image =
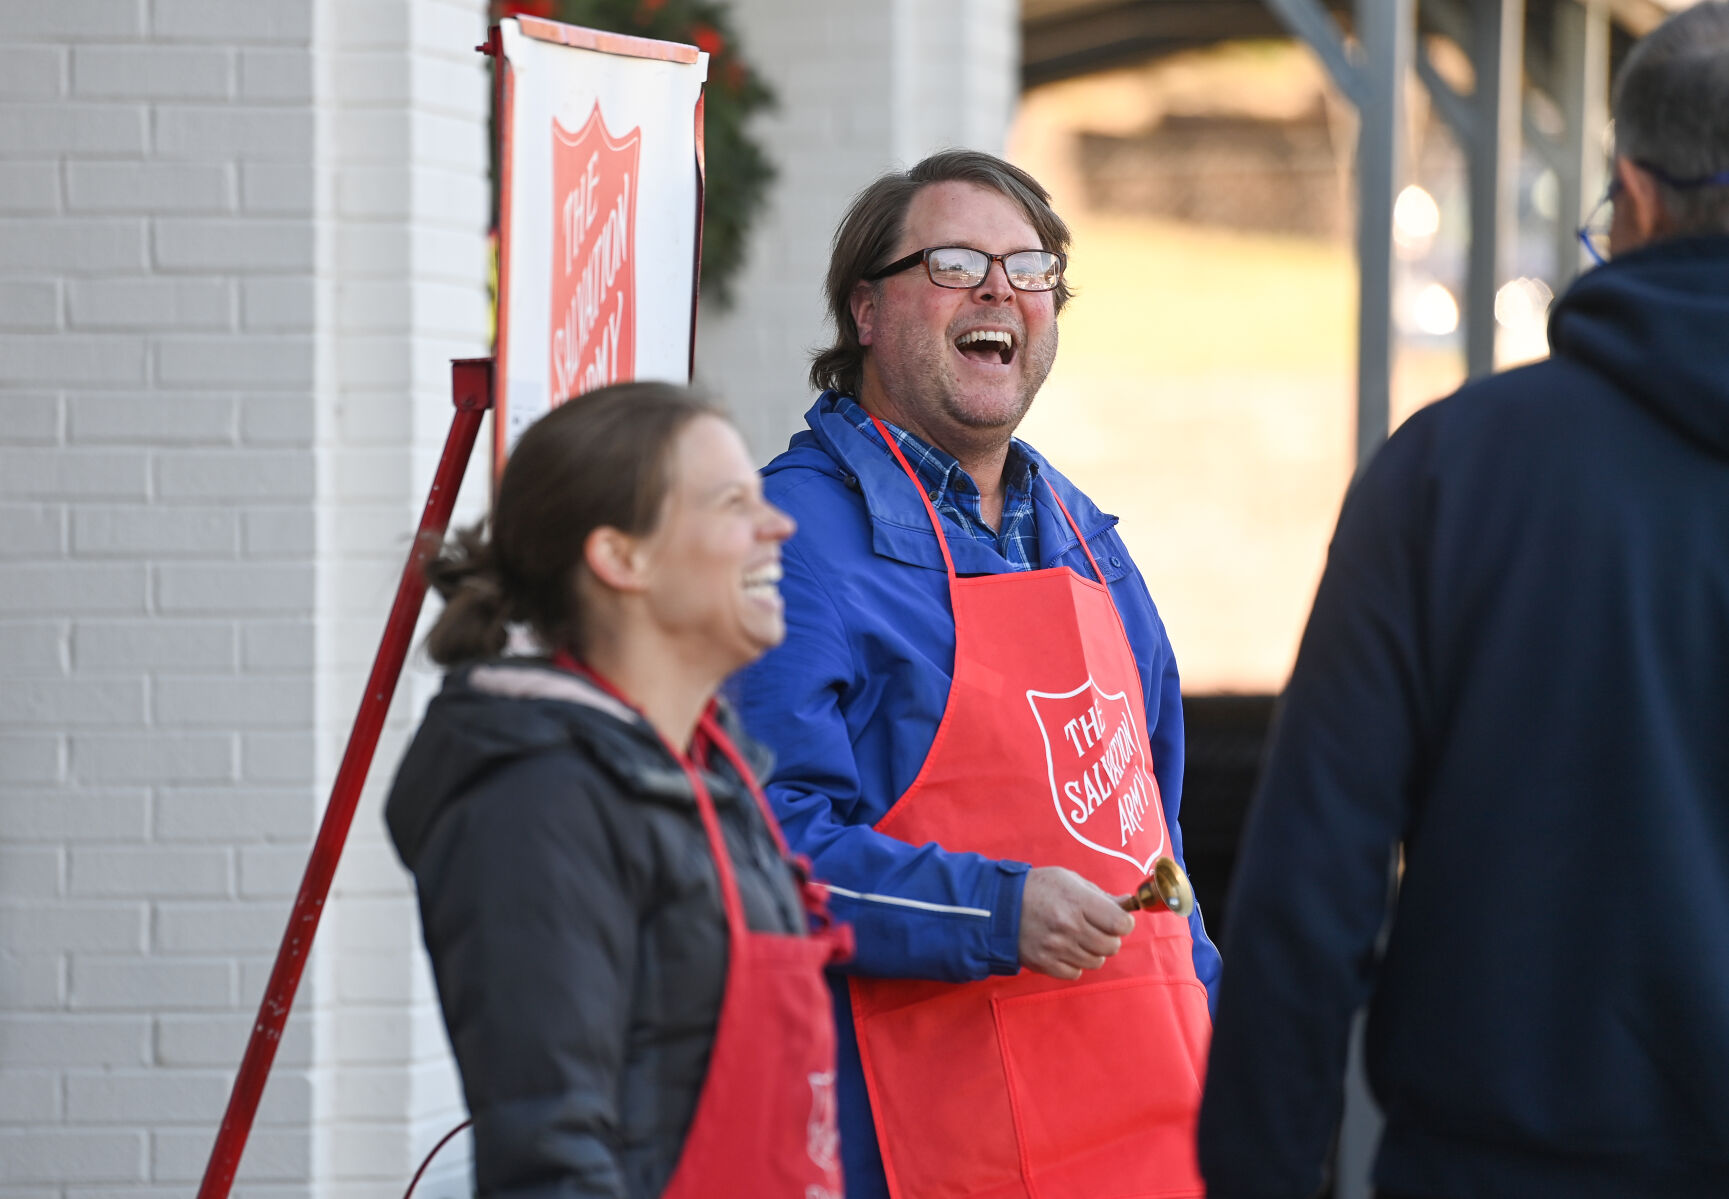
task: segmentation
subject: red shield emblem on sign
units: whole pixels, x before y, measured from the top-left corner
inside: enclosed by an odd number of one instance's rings
[[[1122,693],[1105,694],[1090,679],[1068,693],[1025,692],[1044,740],[1052,798],[1062,827],[1077,841],[1096,852],[1131,863],[1144,875],[1166,847],[1160,797],[1136,714]]]
[[[551,402],[555,404],[597,387],[635,377],[635,246],[640,126],[617,139],[608,132],[597,103],[583,127],[573,135],[553,120],[553,259],[551,275]]]

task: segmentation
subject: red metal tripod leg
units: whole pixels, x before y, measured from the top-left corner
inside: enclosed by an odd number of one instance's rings
[[[492,359],[466,359],[452,361],[455,414],[410,553],[279,951],[198,1194],[199,1199],[227,1199],[319,922],[424,599],[423,564],[439,551],[483,417],[492,404]]]

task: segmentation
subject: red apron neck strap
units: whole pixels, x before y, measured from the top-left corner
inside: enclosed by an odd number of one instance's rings
[[[726,847],[712,798],[695,765],[686,754],[655,730],[657,737],[684,773],[692,791],[717,869],[731,942],[737,948],[748,934],[748,927],[732,861]],[[560,650],[552,657],[555,665],[584,677],[612,697],[641,715],[640,709],[609,680],[565,650]],[[712,719],[713,703],[699,722],[736,768],[742,760],[732,757],[737,751],[719,730]],[[754,782],[746,769],[741,772],[755,793]]]
[[[938,543],[950,581],[956,579],[956,573],[939,516],[919,479],[905,457],[897,442],[880,419],[871,414],[870,418],[889,449],[913,485],[925,509]]]
[[[1108,583],[1077,524],[1055,488],[1047,481],[1047,486],[1052,496],[1074,533],[1099,582],[1108,587]]]

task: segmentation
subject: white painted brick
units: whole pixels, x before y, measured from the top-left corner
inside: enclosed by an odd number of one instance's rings
[[[142,213],[187,212],[226,213],[234,208],[235,189],[232,166],[220,162],[74,161],[66,164],[67,206],[74,211]]]
[[[414,1051],[412,1028],[399,1011],[389,1008],[351,1008],[340,1013],[334,1021],[333,1041],[336,1056],[344,1065],[397,1064],[410,1058]]]
[[[310,52],[302,50],[247,49],[241,51],[239,58],[240,95],[247,101],[274,101],[278,102],[311,101],[313,94],[313,59]]]
[[[143,612],[146,595],[146,571],[142,564],[98,564],[72,562],[54,565],[18,564],[0,572],[0,614],[128,612]]]
[[[8,674],[15,677],[30,675],[58,675],[64,673],[66,660],[65,650],[66,630],[62,624],[39,621],[0,623],[0,662],[6,662]]]
[[[473,5],[443,4],[416,4],[411,29],[411,47],[421,55],[446,55],[459,61],[469,61],[472,46],[484,39],[486,23],[485,12]]]
[[[51,392],[15,393],[0,396],[0,426],[7,430],[7,442],[13,445],[57,443],[60,437],[60,404],[58,396]]]
[[[116,46],[84,46],[72,50],[72,91],[79,96],[124,99],[198,99],[227,97],[231,90],[231,63],[228,51],[216,49],[148,45],[138,47]]]
[[[0,897],[11,899],[49,899],[57,897],[62,892],[62,848],[54,847],[0,848]]]
[[[312,564],[249,563],[236,565],[166,564],[157,567],[157,604],[160,611],[173,614],[279,613],[309,612],[313,609],[315,574]]]
[[[244,902],[231,900],[221,904],[161,903],[156,905],[153,946],[157,952],[166,954],[185,953],[206,955],[236,953],[275,955],[288,922],[289,904],[280,902]]]
[[[223,622],[117,621],[81,620],[75,625],[71,641],[71,655],[74,666],[82,674],[165,669],[180,672],[198,669],[231,670],[236,662],[236,640],[233,628]]]
[[[272,4],[234,3],[229,0],[155,0],[152,15],[152,31],[160,37],[189,41],[306,44],[312,39],[311,3],[289,2]]]
[[[34,784],[58,782],[62,775],[61,738],[58,734],[14,735],[0,734],[0,782]],[[5,862],[4,853],[0,850],[0,888],[4,888],[8,882],[3,873]]]
[[[30,161],[0,162],[0,213],[53,213],[60,208],[59,165],[50,161],[31,162]]]
[[[237,514],[228,510],[135,507],[131,508],[80,508],[73,512],[72,542],[75,554],[92,557],[229,556],[237,543]]]
[[[62,901],[50,903],[8,903],[0,906],[0,939],[10,951],[47,953],[60,952],[135,952],[143,950],[147,906],[141,903],[74,903]]]
[[[415,420],[415,401],[409,396],[393,392],[367,395],[343,406],[336,416],[335,426],[343,450],[371,446],[387,446],[402,452],[402,431],[413,427]]]
[[[374,51],[350,50],[335,57],[333,64],[333,96],[346,106],[377,105],[408,105],[412,97],[412,76],[421,67],[421,60],[407,58],[395,47]]]
[[[112,1131],[92,1132],[51,1128],[0,1129],[0,1183],[74,1181],[87,1182],[121,1182],[145,1179],[146,1135],[137,1131]]]
[[[0,258],[10,271],[33,270],[81,272],[138,270],[145,266],[144,222],[137,219],[109,218],[37,218],[0,219]]]
[[[401,336],[344,335],[337,338],[336,355],[338,368],[349,387],[365,389],[407,389],[412,383],[409,350]]]
[[[490,103],[490,80],[478,54],[472,63],[466,60],[450,60],[421,56],[412,60],[411,105],[414,109],[452,113],[472,119],[475,114],[485,114]]]
[[[305,845],[290,846],[242,846],[239,852],[240,894],[246,898],[292,898],[297,895],[308,863],[309,851]]]
[[[241,662],[246,670],[255,672],[308,670],[313,666],[316,646],[314,625],[309,621],[261,621],[248,621],[241,630]]]
[[[188,444],[227,444],[234,439],[236,403],[229,397],[144,392],[71,396],[68,407],[70,439],[77,444],[140,443],[156,446]]]
[[[196,451],[159,453],[156,464],[156,494],[165,499],[181,499],[245,501],[291,501],[311,499],[315,491],[314,460],[310,454],[297,451],[251,450]],[[279,402],[288,406],[296,403],[286,399]]]
[[[59,505],[34,505],[0,504],[0,559],[31,558],[55,558],[63,555],[65,544],[65,509]]]
[[[7,69],[0,79],[0,99],[37,99],[57,96],[63,93],[64,53],[59,47],[9,44],[6,55]]]
[[[306,726],[314,716],[312,679],[300,676],[231,678],[213,677],[161,677],[156,683],[153,696],[156,724],[165,727],[281,728]]]
[[[74,954],[71,960],[69,1004],[74,1011],[151,1011],[159,1009],[220,1009],[233,1007],[235,996],[235,970],[230,961],[175,958],[97,956]]]
[[[388,1125],[371,1127],[344,1122],[329,1127],[327,1144],[333,1173],[342,1178],[385,1180],[411,1176],[418,1164],[418,1160],[411,1160],[411,1150],[406,1135],[399,1129]]]
[[[0,691],[0,725],[8,724],[18,727],[98,727],[142,723],[145,713],[143,680],[124,678],[100,679],[26,679],[12,681]]]
[[[311,386],[313,375],[313,346],[310,338],[294,336],[237,336],[162,339],[157,346],[158,381],[166,385],[301,388]]]
[[[256,1180],[291,1180],[309,1177],[312,1166],[312,1134],[308,1131],[276,1129],[255,1129],[249,1137],[237,1178]],[[194,1183],[200,1180],[209,1157],[213,1136],[210,1129],[192,1130],[158,1130],[152,1134],[152,1178],[158,1181]]]
[[[58,449],[0,450],[0,495],[32,499],[55,497],[74,499],[120,498],[144,498],[148,493],[149,454],[142,450],[74,450]]]
[[[73,847],[69,852],[70,891],[79,896],[182,897],[222,896],[231,893],[231,855],[227,849],[193,849],[152,846],[144,847]]]
[[[475,162],[484,161],[486,153],[486,128],[484,122],[455,118],[434,112],[416,112],[411,126],[410,157],[416,164],[453,168],[459,171],[472,172]]]
[[[179,329],[219,329],[231,326],[233,307],[230,285],[225,281],[209,279],[143,278],[107,278],[99,280],[73,281],[68,285],[68,314],[73,328],[174,330]]]
[[[139,734],[73,734],[70,749],[70,766],[73,779],[80,783],[191,783],[232,781],[235,771],[233,737],[228,734],[176,734],[156,731]],[[74,892],[79,891],[76,854],[74,861]]]
[[[23,331],[56,329],[60,322],[60,300],[58,284],[51,280],[13,280],[0,282],[0,328]]]
[[[0,1011],[58,1011],[65,1007],[65,955],[57,950],[52,952],[14,954],[10,951],[0,952]]]
[[[337,945],[345,953],[371,956],[391,952],[406,952],[418,946],[420,934],[416,904],[412,897],[403,895],[385,899],[343,898]]]
[[[164,1014],[157,1017],[154,1043],[156,1063],[164,1066],[185,1067],[213,1066],[234,1069],[240,1061],[255,1020],[256,1006],[260,996],[248,993],[244,998],[248,1012],[191,1016]],[[273,1077],[278,1073],[307,1065],[311,1061],[312,1023],[301,1010],[296,1010],[285,1025],[274,1062]]]
[[[412,464],[407,453],[403,449],[380,450],[361,450],[351,449],[335,453],[335,471],[336,493],[342,500],[361,503],[393,501],[409,493]]]
[[[0,384],[31,383],[65,385],[141,384],[145,382],[146,346],[142,339],[116,336],[38,335],[0,335]],[[0,492],[4,492],[6,481],[0,476]]]
[[[241,194],[243,207],[249,212],[264,214],[308,215],[313,212],[317,178],[301,164],[246,162],[241,165]]]
[[[259,396],[243,399],[241,407],[241,439],[248,444],[310,446],[315,436],[314,409],[304,398],[289,396]]]
[[[243,519],[243,550],[248,557],[310,557],[316,550],[316,521],[313,513],[304,509],[256,509],[245,513]]]
[[[58,0],[52,4],[36,4],[28,0],[0,0],[0,27],[5,29],[9,40],[104,40],[134,38],[144,33],[144,4],[137,0]]]
[[[248,782],[298,783],[309,782],[315,777],[319,759],[317,739],[310,734],[296,733],[247,733],[242,737],[241,776]]]
[[[237,219],[205,218],[191,219],[167,218],[156,221],[155,249],[157,265],[168,270],[257,271],[278,270],[307,270],[313,266],[314,230],[308,222],[246,218]]]
[[[317,819],[311,788],[275,789],[252,787],[245,789],[176,789],[160,796],[156,803],[156,835],[159,840],[202,843],[254,841],[310,843]]]
[[[243,280],[241,287],[243,320],[246,328],[264,330],[309,331],[314,327],[316,294],[313,278],[300,276],[267,276]]]
[[[31,154],[140,155],[148,150],[147,111],[144,105],[41,103],[13,103],[0,110],[0,154],[23,157]]]
[[[156,152],[165,157],[243,156],[266,160],[309,161],[314,151],[314,126],[312,112],[306,107],[264,107],[223,105],[194,107],[159,106],[155,114]]]
[[[412,960],[407,953],[381,952],[346,956],[336,974],[338,1002],[347,1003],[405,1005],[417,999],[416,977]]]
[[[142,841],[148,832],[148,793],[144,790],[111,789],[99,792],[70,792],[64,789],[32,790],[9,788],[0,809],[0,842],[99,842]],[[8,1060],[0,1053],[0,1061]]]
[[[10,1068],[46,1066],[58,1069],[77,1066],[118,1067],[147,1065],[150,1059],[150,1020],[142,1017],[96,1017],[61,1014],[50,1017],[30,1015],[0,1015],[0,1059]]]
[[[227,1074],[207,1071],[156,1070],[147,1072],[71,1073],[66,1078],[66,1117],[71,1124],[165,1124],[219,1121],[231,1088]]]
[[[58,1122],[60,1110],[60,1076],[49,1072],[27,1072],[6,1070],[0,1072],[0,1120],[9,1123],[28,1123],[41,1124]]]

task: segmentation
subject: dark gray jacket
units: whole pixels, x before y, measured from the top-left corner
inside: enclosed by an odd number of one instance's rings
[[[725,980],[728,946],[717,874],[686,777],[645,722],[584,679],[542,662],[517,659],[460,669],[449,674],[400,766],[385,812],[392,839],[416,879],[425,938],[474,1125],[476,1186],[482,1196],[657,1197],[672,1175],[705,1075]],[[747,790],[716,751],[706,772],[753,930],[802,933],[806,925],[793,877]],[[722,711],[722,719],[748,757],[762,756]]]

